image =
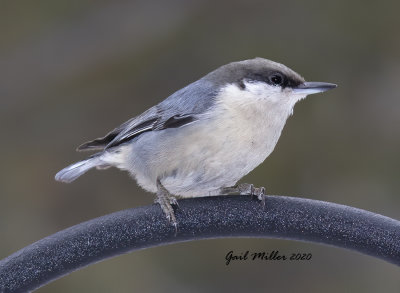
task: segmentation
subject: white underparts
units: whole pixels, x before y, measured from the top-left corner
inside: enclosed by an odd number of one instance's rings
[[[121,167],[130,171],[145,190],[156,192],[156,181],[158,177],[166,189],[173,194],[184,197],[203,196],[217,194],[220,188],[234,185],[240,179],[251,171],[265,160],[273,150],[279,138],[286,121],[291,112],[294,105],[301,97],[295,95],[289,90],[284,90],[270,86],[264,83],[245,83],[245,90],[235,84],[231,84],[222,89],[216,98],[216,104],[196,122],[177,128],[146,132],[142,134],[126,149],[118,160],[122,163]]]

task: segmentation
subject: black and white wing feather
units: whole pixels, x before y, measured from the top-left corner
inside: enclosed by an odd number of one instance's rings
[[[93,150],[103,150],[115,147],[128,141],[147,131],[162,131],[163,129],[180,127],[196,121],[200,118],[200,114],[205,113],[208,109],[214,105],[215,96],[218,92],[212,82],[201,79],[176,92],[157,105],[149,109],[142,114],[129,120],[113,130],[103,137],[85,143],[77,148],[78,151]]]

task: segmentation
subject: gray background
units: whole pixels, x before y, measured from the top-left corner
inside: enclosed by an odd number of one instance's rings
[[[129,118],[140,113],[175,91],[224,63],[260,56],[284,63],[300,73],[308,80],[334,82],[340,87],[323,95],[311,96],[297,105],[274,152],[266,162],[241,181],[266,186],[270,194],[296,195],[354,206],[400,219],[399,179],[400,115],[399,81],[400,69],[399,1],[201,1],[191,0],[155,1],[60,1],[1,1],[0,6],[0,126],[1,140],[0,189],[0,259],[29,244],[62,229],[97,216],[123,209],[152,203],[153,195],[145,193],[124,173],[116,170],[92,171],[69,186],[56,182],[52,178],[59,169],[86,156],[73,151],[83,141],[101,136]],[[292,241],[260,239],[225,239],[193,242],[149,249],[110,259],[69,275],[43,288],[37,292],[167,292],[275,291],[360,292],[397,291],[400,287],[399,270],[394,265],[342,249]],[[229,250],[250,251],[311,252],[313,261],[296,263],[244,262],[225,266],[224,257]]]

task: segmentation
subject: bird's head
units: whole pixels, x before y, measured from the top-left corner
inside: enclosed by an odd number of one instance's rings
[[[267,102],[272,105],[287,107],[291,110],[296,102],[304,98],[308,95],[323,92],[338,87],[335,84],[322,82],[307,82],[299,74],[282,64],[261,58],[257,58],[248,60],[230,63],[219,68],[207,75],[205,78],[213,83],[217,86],[222,89],[229,87],[230,91],[235,92],[235,96],[240,96],[244,99],[253,99]]]

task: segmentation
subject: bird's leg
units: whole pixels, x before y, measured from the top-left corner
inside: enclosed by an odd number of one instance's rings
[[[225,187],[220,190],[220,194],[223,195],[233,195],[237,194],[242,195],[247,195],[256,196],[261,202],[264,207],[265,205],[265,197],[266,199],[265,192],[265,188],[263,187],[256,188],[253,184],[242,183],[231,187]]]
[[[172,195],[169,192],[161,183],[159,179],[157,179],[157,196],[155,200],[156,203],[160,204],[160,206],[167,218],[175,228],[176,232],[177,230],[177,223],[172,205],[178,205],[176,198]]]

